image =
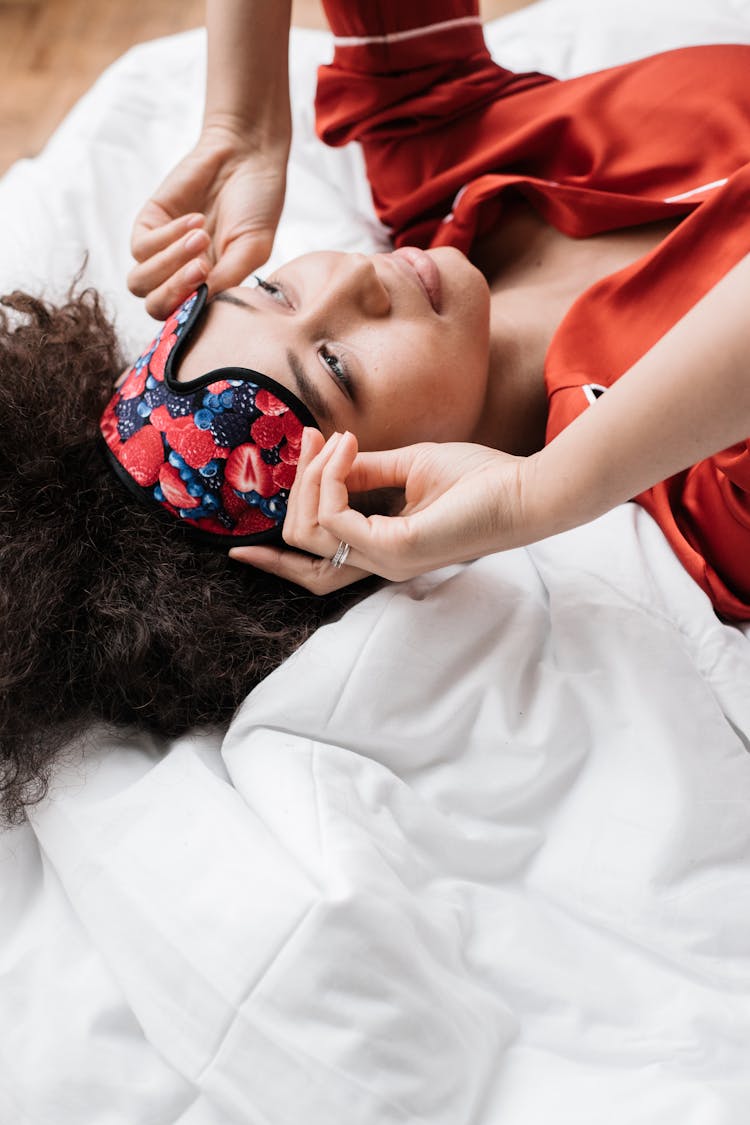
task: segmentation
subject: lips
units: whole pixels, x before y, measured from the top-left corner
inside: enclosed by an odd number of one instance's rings
[[[436,313],[440,313],[442,296],[440,274],[438,268],[433,260],[426,252],[415,247],[402,247],[392,252],[391,256],[407,264],[413,274],[425,293],[430,304]]]

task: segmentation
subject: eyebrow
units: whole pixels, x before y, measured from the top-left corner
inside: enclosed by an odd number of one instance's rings
[[[299,357],[292,349],[286,349],[286,357],[295,385],[298,396],[307,407],[316,419],[322,419],[327,422],[333,423],[331,412],[325,400],[303,367]],[[232,294],[225,292],[220,292],[214,296],[213,300],[226,302],[242,308],[251,313],[258,311],[255,307]]]

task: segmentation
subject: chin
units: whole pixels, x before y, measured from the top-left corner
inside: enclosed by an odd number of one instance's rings
[[[466,257],[461,251],[453,247],[438,247],[428,252],[439,268],[443,299],[441,318],[452,339],[461,340],[461,347],[474,357],[485,356],[488,363],[490,327],[490,289],[484,276]]]
[[[465,305],[476,305],[489,308],[489,286],[484,276],[478,268],[472,264],[462,251],[454,247],[445,246],[431,249],[427,251],[439,269],[444,298],[449,295],[454,299]]]

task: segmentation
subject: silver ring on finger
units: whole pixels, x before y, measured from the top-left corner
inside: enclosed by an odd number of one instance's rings
[[[338,569],[344,566],[350,552],[350,545],[342,540],[339,544],[335,553],[331,560],[331,566],[336,569]]]

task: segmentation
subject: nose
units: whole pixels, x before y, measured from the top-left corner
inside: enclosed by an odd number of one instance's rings
[[[321,290],[316,303],[318,313],[324,313],[329,316],[333,313],[346,316],[357,314],[370,318],[381,318],[390,314],[391,304],[389,292],[379,277],[372,258],[360,253],[342,254]]]

